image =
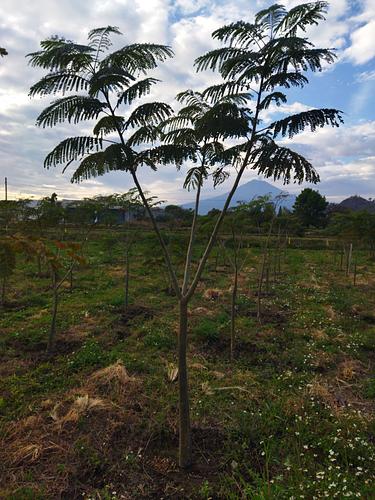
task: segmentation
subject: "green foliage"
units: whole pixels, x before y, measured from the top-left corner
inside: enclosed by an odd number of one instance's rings
[[[245,200],[238,203],[237,207],[233,209],[234,220],[236,225],[241,223],[253,226],[259,233],[264,229],[264,225],[268,226],[272,219],[274,219],[277,200],[273,201],[269,195],[259,196],[247,202]]]
[[[329,226],[327,229],[328,232],[344,240],[353,242],[364,243],[370,250],[373,255],[375,247],[375,215],[366,211],[350,212],[340,213],[339,212],[333,213],[329,221]]]
[[[335,56],[331,49],[317,48],[305,37],[300,36],[308,26],[318,23],[325,18],[327,7],[326,2],[313,2],[295,7],[288,12],[284,6],[276,4],[259,12],[255,17],[255,23],[240,21],[232,23],[216,30],[212,36],[223,44],[221,48],[213,50],[199,57],[195,63],[198,71],[210,69],[219,72],[224,80],[223,84],[213,86],[205,90],[204,95],[213,98],[217,97],[231,99],[231,104],[227,103],[227,109],[234,106],[234,102],[241,103],[243,116],[247,115],[248,129],[246,134],[240,134],[241,125],[229,131],[232,137],[247,135],[248,141],[228,149],[225,155],[228,161],[232,155],[231,161],[241,153],[246,155],[242,165],[252,168],[265,176],[280,179],[287,183],[292,180],[300,183],[304,180],[315,183],[320,179],[310,162],[299,154],[273,141],[278,137],[291,137],[307,129],[313,131],[327,125],[337,127],[343,122],[341,112],[334,109],[314,109],[284,118],[267,124],[263,122],[263,112],[273,103],[279,106],[287,102],[287,96],[279,88],[302,87],[308,83],[308,78],[303,73],[309,71],[313,72],[322,70],[324,64],[334,62]],[[209,124],[213,131],[220,129],[220,119],[212,112],[212,120]],[[247,102],[251,100],[256,101],[251,108]]]
[[[326,222],[326,211],[328,204],[324,196],[320,195],[320,193],[310,188],[305,188],[297,197],[294,206],[294,213],[303,225],[305,227],[313,226],[314,227],[323,227]]]
[[[92,367],[100,367],[104,365],[108,362],[108,353],[101,347],[99,343],[94,340],[88,340],[83,344],[81,348],[70,357],[69,364],[71,369],[75,371],[85,368]]]
[[[195,437],[203,454],[210,457],[210,475],[190,485],[175,478],[180,497],[205,498],[269,498],[270,494],[284,500],[303,495],[307,498],[330,496],[343,497],[343,488],[371,499],[374,460],[373,427],[369,412],[373,398],[373,381],[368,367],[374,351],[374,327],[361,316],[353,316],[353,306],[360,304],[364,311],[373,311],[372,277],[375,268],[365,252],[358,250],[358,267],[365,267],[369,281],[353,288],[333,263],[332,247],[325,247],[325,239],[293,239],[288,249],[281,279],[272,284],[272,295],[264,299],[268,309],[276,315],[259,324],[254,316],[254,295],[250,293],[256,280],[254,269],[261,259],[260,253],[251,248],[252,259],[244,270],[238,303],[238,356],[230,368],[228,361],[228,349],[222,341],[228,337],[228,293],[218,302],[205,301],[198,293],[191,305],[191,332],[189,336],[190,398],[194,425],[200,422]],[[101,253],[106,232],[95,227],[87,245],[88,260],[96,264],[79,270],[80,287],[69,294],[64,292],[60,312],[64,330],[63,349],[48,360],[40,352],[48,325],[45,310],[49,303],[49,279],[34,280],[34,265],[19,258],[13,285],[20,307],[0,313],[1,349],[5,369],[0,381],[1,432],[34,415],[62,437],[49,415],[55,403],[63,402],[62,410],[68,410],[76,395],[86,395],[86,381],[96,370],[122,360],[128,373],[141,382],[134,392],[126,385],[124,406],[113,392],[89,392],[91,397],[99,397],[109,404],[110,410],[89,411],[75,424],[64,425],[63,433],[72,437],[74,459],[83,472],[79,479],[92,496],[92,473],[98,481],[111,469],[111,493],[138,495],[140,480],[147,496],[152,486],[142,467],[145,456],[170,456],[175,437],[177,382],[168,382],[166,364],[175,363],[177,309],[160,291],[161,276],[143,255],[146,249],[155,254],[156,240],[145,226],[139,224],[133,259],[134,303],[148,307],[154,317],[140,314],[125,323],[118,308],[110,307],[123,292],[123,277],[115,264],[104,262]],[[17,486],[2,483],[0,496],[18,488],[21,480],[27,481],[33,499],[46,486],[50,496],[58,496],[58,490],[44,481],[47,469],[74,489],[77,476],[72,475],[71,453],[56,447],[50,462],[39,461],[12,469]],[[227,291],[231,280],[226,271],[215,272],[208,267],[204,281]],[[343,379],[337,369],[345,359],[357,361],[360,372],[352,379]],[[209,321],[218,337],[210,343],[204,335],[202,341],[194,330]],[[314,389],[328,389],[340,411],[332,411],[330,402],[314,394]],[[188,238],[188,231],[169,231],[168,244]],[[108,437],[108,422],[119,426],[115,434],[116,451]],[[130,475],[140,474],[135,483],[123,483],[123,471]],[[252,236],[251,245],[263,247],[264,236]],[[35,443],[40,427],[28,434],[28,442]],[[159,477],[163,489],[171,477],[168,472]],[[45,303],[29,302],[29,295],[42,297]],[[123,229],[112,229],[120,241]],[[58,441],[48,432],[46,443]],[[329,361],[317,367],[316,363],[327,356]],[[333,317],[327,314],[327,305],[332,305]],[[149,455],[144,451],[151,434]],[[197,240],[198,251],[204,243]]]
[[[185,224],[187,224],[191,223],[192,218],[193,214],[191,210],[185,209],[179,206],[175,205],[167,205],[164,209],[164,215],[166,219],[173,223],[174,222],[181,222]]]
[[[144,345],[151,348],[163,351],[169,351],[176,347],[176,339],[173,333],[169,331],[164,328],[157,327],[156,325],[149,325],[144,331]]]
[[[203,318],[193,329],[193,333],[196,338],[201,342],[212,344],[216,343],[220,338],[220,326],[217,321],[207,318]]]
[[[0,279],[9,278],[14,271],[16,264],[16,254],[15,247],[11,240],[7,239],[8,240],[2,239],[4,240],[0,240]]]
[[[134,101],[147,95],[157,80],[153,78],[138,80],[139,76],[156,67],[158,63],[164,61],[173,54],[169,47],[155,44],[136,44],[128,45],[112,53],[108,52],[112,45],[111,36],[121,34],[117,27],[108,26],[91,30],[88,35],[88,45],[82,45],[57,37],[41,41],[41,50],[28,55],[31,65],[48,70],[48,74],[30,88],[30,96],[63,94],[78,91],[84,94],[65,96],[51,103],[40,115],[36,121],[39,126],[54,126],[65,121],[76,123],[86,120],[99,120],[94,127],[93,136],[73,137],[64,140],[47,156],[44,163],[45,167],[61,165],[66,167],[73,163],[77,164],[72,180],[76,182],[93,177],[101,176],[110,171],[119,170],[134,172],[142,164],[155,169],[158,162],[171,162],[171,148],[166,149],[161,146],[154,148],[148,146],[159,138],[158,125],[170,115],[172,111],[169,105],[157,102],[143,104],[132,110],[129,117],[125,119],[120,113],[120,107],[124,105],[130,106]],[[118,134],[119,143],[111,144],[103,150],[106,141],[105,136],[114,132]]]

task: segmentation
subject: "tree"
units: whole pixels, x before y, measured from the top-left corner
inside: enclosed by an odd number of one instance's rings
[[[232,233],[232,237],[229,241],[232,247],[232,253],[225,246],[226,240],[219,241],[225,256],[227,256],[233,272],[233,281],[231,287],[231,307],[230,330],[230,359],[233,364],[235,352],[236,328],[237,307],[238,281],[239,275],[245,265],[248,255],[246,254],[241,256],[241,252],[243,244],[242,237],[236,234],[236,226],[232,223],[231,229]]]
[[[85,91],[87,95],[62,98],[44,110],[37,120],[38,125],[52,126],[65,120],[77,122],[86,119],[96,119],[104,113],[94,128],[94,137],[73,137],[62,142],[46,157],[45,167],[79,162],[72,179],[78,181],[114,170],[121,170],[131,174],[159,241],[179,305],[179,462],[181,467],[188,467],[192,461],[187,359],[188,305],[195,292],[231,201],[246,168],[254,169],[265,176],[289,182],[317,182],[319,178],[310,162],[297,153],[276,143],[278,137],[291,137],[307,128],[313,131],[326,125],[338,126],[342,120],[340,112],[333,109],[315,109],[265,124],[261,121],[263,113],[272,103],[277,105],[287,102],[287,96],[276,88],[302,87],[309,82],[304,72],[322,70],[322,63],[333,63],[334,55],[331,50],[316,48],[298,33],[323,19],[327,5],[324,1],[300,5],[288,12],[283,6],[275,5],[257,14],[254,25],[240,21],[216,30],[212,36],[227,45],[199,57],[196,62],[197,70],[218,70],[224,81],[199,93],[187,90],[177,97],[184,107],[173,117],[171,107],[161,103],[146,103],[133,110],[127,119],[117,114],[121,105],[132,103],[136,97],[145,95],[155,81],[149,78],[134,82],[137,77],[172,55],[171,48],[150,44],[130,45],[102,58],[102,52],[110,47],[109,35],[120,33],[116,27],[101,28],[90,32],[88,45],[78,45],[63,39],[53,39],[42,42],[42,50],[30,55],[31,64],[50,70],[49,74],[31,88],[32,95],[78,90]],[[138,178],[138,168],[144,164],[156,169],[159,164],[175,163],[179,167],[186,160],[192,160],[195,164],[188,172],[184,186],[196,192],[194,213],[186,255],[182,283],[180,283],[169,252]],[[193,254],[201,189],[208,176],[216,184],[228,178],[227,166],[235,167],[235,179],[222,210],[218,216],[206,246],[197,264],[193,268]],[[117,133],[117,140],[103,151],[106,134]],[[164,145],[145,147],[161,138],[159,134],[162,121]]]
[[[328,204],[324,196],[323,196],[317,191],[310,188],[305,188],[297,197],[293,207],[295,214],[303,226],[307,228],[311,226],[318,228],[323,227],[326,223],[326,211]]]
[[[273,220],[274,216],[275,209],[275,205],[269,195],[265,195],[263,196],[259,196],[255,198],[248,202],[243,201],[239,202],[235,212],[239,215],[246,215],[249,220],[254,224],[255,223],[258,233],[261,234],[263,227],[264,223],[269,223]]]
[[[4,238],[0,240],[0,307],[5,308],[7,283],[14,271],[16,266],[16,254],[15,249],[13,243],[10,238]]]
[[[170,221],[172,224],[176,224],[177,221],[185,225],[190,225],[192,220],[193,214],[191,209],[185,209],[180,206],[176,205],[167,205],[164,209],[164,213],[166,220]]]

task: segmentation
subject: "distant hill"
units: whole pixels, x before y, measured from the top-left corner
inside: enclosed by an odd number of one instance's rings
[[[336,207],[340,209],[346,209],[356,211],[361,211],[365,210],[366,211],[375,213],[375,201],[365,199],[359,196],[355,195],[348,198],[339,203]]]
[[[235,207],[240,201],[248,202],[259,196],[270,195],[272,199],[281,194],[286,192],[265,181],[253,180],[239,186],[231,202],[230,207]],[[221,195],[203,200],[200,203],[199,214],[204,215],[213,209],[222,209],[229,193],[226,193]],[[288,196],[281,201],[280,206],[291,209],[295,201],[296,197],[288,194]],[[186,209],[194,209],[194,203],[189,203],[181,206]]]

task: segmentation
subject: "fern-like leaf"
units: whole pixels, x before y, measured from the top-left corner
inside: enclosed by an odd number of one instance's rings
[[[114,66],[125,70],[132,74],[146,73],[147,70],[153,69],[157,66],[158,62],[163,62],[168,58],[173,57],[173,51],[170,47],[163,45],[143,43],[145,44],[134,44],[128,45],[106,57],[101,63],[101,68],[110,67]]]
[[[258,43],[262,38],[262,32],[257,24],[253,24],[243,21],[238,21],[222,27],[216,30],[212,33],[212,37],[219,40],[224,43],[229,43],[231,46],[236,45],[240,45],[240,47],[247,48],[253,43]]]
[[[118,98],[117,107],[122,104],[126,104],[130,105],[136,99],[148,94],[151,90],[152,85],[153,85],[160,81],[160,80],[153,78],[148,78],[138,81],[134,84],[121,93],[119,94]]]
[[[146,153],[148,158],[152,160],[156,164],[160,164],[165,165],[174,164],[180,167],[186,160],[196,161],[197,157],[195,148],[190,148],[186,146],[182,145],[169,144],[164,144],[150,149]]]
[[[77,160],[94,150],[98,151],[102,146],[102,140],[98,138],[86,136],[80,137],[73,137],[66,139],[56,146],[46,157],[44,163],[44,167],[47,168],[61,164],[68,164],[73,161]]]
[[[61,92],[63,95],[67,92],[75,91],[75,92],[87,90],[89,86],[89,80],[73,72],[68,72],[57,72],[48,74],[30,88],[29,95],[32,97],[36,95],[45,96],[43,95],[54,94]]]
[[[110,116],[105,116],[100,119],[95,126],[92,133],[96,136],[104,136],[110,134],[119,130],[122,131],[124,126],[125,119],[120,116],[116,116],[108,115]]]
[[[96,119],[99,115],[107,106],[107,104],[93,98],[84,96],[69,96],[56,100],[49,106],[43,110],[36,120],[36,125],[44,127],[51,127],[66,120],[69,122],[77,123],[80,121],[85,120]]]
[[[188,170],[184,181],[183,188],[189,191],[192,189],[196,189],[203,184],[203,181],[207,179],[208,175],[208,169],[200,167],[193,167]]]
[[[255,17],[256,24],[262,26],[265,30],[269,30],[273,31],[280,24],[287,14],[287,12],[284,6],[279,4],[273,4],[268,8],[264,9],[257,13]]]
[[[197,123],[196,126],[197,137],[218,139],[235,138],[243,137],[247,135],[249,131],[249,120],[250,116],[247,110],[243,110],[233,103],[221,102],[212,107]]]
[[[63,71],[67,70],[78,71],[87,69],[93,61],[93,54],[94,50],[91,46],[77,44],[66,40],[63,38],[57,38],[55,37],[41,42],[42,50],[28,54],[29,64],[34,67],[39,67],[53,71]]]
[[[138,146],[141,144],[151,144],[155,142],[160,134],[159,130],[155,127],[150,125],[145,125],[147,126],[140,127],[128,138],[127,143],[130,147]]]
[[[93,48],[98,54],[107,50],[112,46],[111,35],[113,34],[118,35],[122,34],[118,27],[112,26],[108,26],[106,27],[96,28],[91,30],[88,34],[89,46]]]
[[[90,155],[83,159],[71,178],[71,183],[75,182],[78,183],[84,180],[104,175],[106,173],[114,171],[126,171],[134,167],[134,160],[135,156],[133,151],[129,148],[125,148],[119,144],[112,144],[103,151],[97,152]]]
[[[225,82],[221,84],[211,86],[205,89],[203,93],[202,92],[203,97],[212,103],[214,103],[226,97],[230,97],[235,99],[235,95],[239,100],[236,104],[245,104],[247,99],[251,98],[251,93],[243,92],[249,90],[249,86],[245,84],[237,83],[239,82],[231,80]]]
[[[289,116],[281,120],[279,120],[270,124],[269,129],[273,131],[273,137],[275,138],[279,135],[284,137],[287,136],[290,138],[306,129],[308,126],[313,133],[318,128],[324,127],[325,125],[329,125],[333,127],[339,127],[341,123],[344,123],[341,111],[334,109],[328,109],[325,108],[321,109],[316,109]]]
[[[229,60],[245,55],[247,53],[244,49],[233,47],[223,47],[221,48],[212,50],[201,56],[196,59],[194,63],[197,71],[203,71],[209,69],[213,71],[217,69],[221,69],[222,65]]]
[[[154,125],[158,125],[172,114],[173,110],[168,104],[160,102],[151,102],[153,103],[148,103],[138,106],[131,114],[127,121],[126,120],[125,128],[132,128],[136,126]]]
[[[297,87],[302,87],[308,83],[308,78],[301,73],[295,72],[287,72],[283,73],[279,73],[271,75],[264,81],[263,88],[267,91],[272,91],[276,87],[282,87],[286,88]]]
[[[271,177],[275,180],[281,180],[286,184],[291,181],[301,183],[305,181],[313,183],[319,182],[319,176],[310,162],[299,154],[285,147],[280,147],[272,140],[267,139],[262,141],[260,147],[256,148],[253,152],[250,159],[252,169],[256,170],[267,178]]]
[[[275,31],[276,32],[282,32],[289,36],[295,36],[298,30],[306,31],[307,26],[316,25],[321,21],[325,19],[325,15],[328,7],[328,3],[324,1],[318,1],[298,5],[290,10],[279,23]]]
[[[283,103],[287,103],[287,98],[285,94],[280,92],[274,92],[269,94],[260,102],[259,109],[263,110],[264,109],[268,109],[271,103],[273,102],[278,106],[279,106]]]
[[[120,67],[106,67],[98,70],[93,76],[90,82],[90,87],[89,91],[90,95],[95,96],[100,92],[108,93],[113,91],[120,92],[125,88],[129,86],[134,79],[134,77],[127,71]]]

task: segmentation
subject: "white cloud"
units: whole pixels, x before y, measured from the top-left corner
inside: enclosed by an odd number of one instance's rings
[[[126,36],[116,38],[114,48],[127,43],[148,41],[168,44],[174,47],[176,57],[155,71],[155,75],[163,80],[152,92],[151,98],[172,103],[176,93],[190,87],[198,90],[217,81],[217,76],[210,72],[196,74],[193,64],[194,58],[218,45],[210,36],[212,31],[223,24],[240,19],[251,20],[255,11],[271,4],[271,0],[258,0],[249,5],[248,0],[152,0],[94,0],[90,2],[79,0],[18,0],[3,0],[0,15],[1,45],[8,49],[10,55],[0,61],[0,176],[7,175],[14,195],[22,193],[37,196],[51,194],[51,189],[58,191],[60,197],[73,198],[129,189],[132,185],[130,178],[122,174],[113,174],[79,185],[70,185],[68,173],[62,176],[60,169],[44,170],[42,166],[44,157],[60,140],[73,133],[90,129],[89,123],[72,131],[70,127],[64,126],[51,130],[40,130],[34,127],[35,119],[48,101],[27,98],[28,89],[44,72],[26,66],[25,54],[38,49],[40,40],[56,33],[85,43],[87,31],[95,27],[109,24],[119,26]],[[366,122],[339,129],[323,129],[314,134],[302,134],[292,143],[307,155],[323,172],[343,172],[352,183],[369,175],[366,189],[375,191],[371,169],[374,165],[374,122]],[[354,16],[350,9],[353,2],[347,0],[331,0],[327,22],[311,29],[308,34],[318,46],[338,47],[346,60],[360,65],[374,55],[372,40],[375,0],[359,0],[360,12]],[[146,170],[140,175],[147,188],[162,198],[174,202],[190,200],[192,195],[182,189],[183,175],[171,167],[161,170],[156,174]],[[277,113],[297,113],[310,108],[302,102],[296,101],[280,107],[271,106],[265,119]],[[352,108],[359,112],[365,105],[368,94],[367,87],[361,87],[352,101]],[[361,80],[367,84],[375,77],[372,70],[361,73]],[[299,0],[286,0],[287,8],[303,2]],[[254,178],[256,174],[250,171],[245,174],[245,181]],[[230,182],[218,190],[225,192]],[[367,159],[353,161],[354,156]]]
[[[368,62],[375,57],[375,46],[373,38],[375,30],[375,18],[364,25],[354,31],[351,35],[351,45],[345,50],[344,54],[346,58],[358,65],[363,64]]]
[[[325,127],[317,130],[315,133],[311,133],[307,130],[290,139],[285,139],[283,142],[289,147],[304,151],[307,156],[313,161],[314,165],[321,167],[334,162],[335,160],[339,164],[347,158],[375,156],[375,121],[368,121],[354,125],[348,126],[343,126],[336,128]]]
[[[366,71],[361,73],[357,75],[357,81],[362,82],[374,81],[375,79],[375,70],[369,70],[371,71]]]

